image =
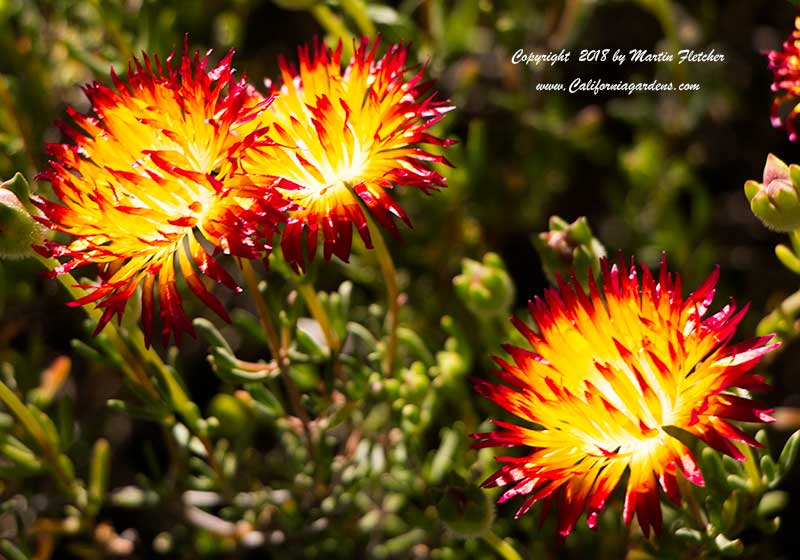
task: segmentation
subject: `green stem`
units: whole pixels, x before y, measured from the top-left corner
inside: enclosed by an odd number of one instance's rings
[[[340,347],[340,342],[337,337],[331,326],[328,315],[321,302],[312,284],[301,279],[294,284],[298,292],[305,302],[310,313],[320,326],[329,348],[332,354],[338,353]]]
[[[367,12],[366,6],[362,0],[340,0],[340,3],[343,9],[352,17],[359,29],[362,35],[369,38],[372,38],[376,36],[376,29]]]
[[[8,81],[4,76],[0,76],[0,101],[5,108],[11,120],[17,128],[16,132],[23,145],[22,153],[26,155],[31,169],[36,169],[37,165],[33,154],[37,153],[31,140],[31,132],[28,125],[23,119],[24,111],[18,110],[17,104],[8,86]],[[28,206],[29,201],[21,201]]]
[[[687,509],[680,508],[678,511],[683,512],[694,523],[695,528],[703,532],[706,530],[707,522],[704,516],[697,500],[693,485],[684,477],[680,472],[676,477],[677,484],[681,495],[687,505]]]
[[[505,540],[496,535],[493,530],[489,529],[483,536],[484,541],[491,546],[499,556],[505,560],[523,560],[522,556],[518,553],[514,547]]]
[[[116,325],[112,323],[107,331],[107,336],[120,354],[122,359],[119,365],[122,371],[131,382],[145,391],[154,400],[160,400],[160,396],[153,386],[145,371],[134,366],[137,362],[133,358],[127,345],[120,334]],[[78,283],[70,273],[64,273],[55,277],[75,301],[86,295],[82,289],[77,287]],[[95,324],[99,323],[102,314],[97,308],[89,304],[81,307],[84,311]],[[36,255],[38,259],[47,269],[51,270],[60,264],[56,260]]]
[[[551,48],[560,48],[567,43],[574,32],[584,10],[583,0],[566,0],[562,11],[558,21],[557,26],[549,36],[548,43]],[[557,5],[553,5],[555,11]]]
[[[309,445],[311,445],[311,435],[309,427],[309,418],[300,401],[300,393],[289,372],[285,352],[281,351],[280,341],[265,301],[258,287],[258,280],[250,262],[245,259],[237,259],[246,286],[255,304],[260,321],[265,333],[274,360],[278,364],[282,379],[287,391],[294,414],[302,421]]]
[[[342,48],[346,50],[345,54],[348,59],[352,54],[352,47],[350,40],[352,36],[341,18],[332,12],[330,8],[321,2],[311,7],[311,13],[328,34],[342,40]]]
[[[254,270],[248,260],[244,259],[237,259],[238,264],[243,276],[245,284],[255,305],[258,316],[265,333],[270,350],[274,359],[280,364],[282,359],[279,353],[280,344],[277,332],[270,316],[269,311],[259,289],[259,282]]]
[[[0,379],[0,399],[5,405],[17,418],[26,430],[35,441],[49,464],[57,480],[70,495],[75,498],[73,487],[74,479],[63,467],[59,459],[59,452],[51,443],[42,427],[24,403],[4,382]]]
[[[746,472],[754,490],[759,491],[762,486],[761,474],[751,447],[744,443],[737,442],[736,445],[738,447],[745,457],[743,464],[745,471]]]
[[[397,350],[397,337],[399,306],[399,290],[397,282],[397,272],[391,255],[380,231],[368,212],[365,212],[371,238],[373,242],[376,257],[383,274],[386,285],[387,297],[388,342],[382,365],[387,376],[393,376]]]
[[[222,469],[216,462],[213,455],[213,446],[207,435],[197,428],[197,422],[200,418],[196,408],[181,384],[152,347],[146,347],[143,334],[139,328],[130,329],[127,340],[132,344],[136,354],[155,369],[168,391],[173,409],[181,415],[192,432],[202,443],[207,453],[209,464],[218,475],[220,483],[224,482]],[[138,366],[142,363],[134,357],[128,345],[115,324],[110,323],[107,336],[120,354],[122,359],[120,365],[123,372],[135,385],[143,389],[148,397],[157,402],[164,401],[144,369]],[[71,274],[65,273],[56,277],[75,301],[85,295],[82,289],[77,287],[77,282]],[[89,304],[81,307],[96,325],[101,317],[100,311]],[[45,267],[51,269],[60,264],[53,259],[38,257]]]

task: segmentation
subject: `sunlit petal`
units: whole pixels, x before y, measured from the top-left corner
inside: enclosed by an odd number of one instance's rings
[[[674,503],[680,501],[675,475],[679,469],[689,481],[702,486],[704,480],[689,449],[664,429],[672,426],[693,434],[712,447],[741,461],[744,457],[732,441],[758,446],[757,442],[728,421],[771,422],[769,412],[747,398],[728,393],[730,389],[760,385],[760,378],[750,372],[763,356],[777,346],[767,336],[732,345],[728,343],[743,315],[732,303],[710,318],[705,316],[714,293],[718,270],[685,300],[682,296],[679,277],[670,274],[664,258],[657,283],[645,268],[641,280],[633,262],[629,266],[621,259],[617,266],[602,260],[602,284],[599,288],[591,278],[587,295],[575,280],[546,291],[543,299],[536,298],[530,305],[537,332],[516,319],[515,323],[534,351],[504,345],[512,360],[495,359],[500,368],[496,373],[504,385],[475,379],[474,389],[531,426],[497,421],[495,431],[475,435],[477,447],[528,447],[529,453],[518,457],[497,457],[503,465],[483,486],[512,486],[500,498],[500,502],[519,495],[528,496],[518,511],[519,516],[538,501],[556,502],[559,514],[558,531],[561,538],[570,533],[581,513],[586,511],[588,525],[594,529],[597,516],[624,473],[628,473],[623,516],[627,524],[636,516],[644,534],[662,529],[659,486]]]

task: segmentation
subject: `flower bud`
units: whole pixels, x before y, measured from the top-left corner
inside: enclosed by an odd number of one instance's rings
[[[749,179],[745,184],[744,189],[753,213],[769,228],[779,231],[788,232],[800,227],[800,192],[798,188],[800,184],[800,166],[793,164],[788,166],[773,154],[769,154],[764,169],[762,183]]]
[[[472,312],[478,315],[486,315],[495,316],[508,314],[514,295],[514,285],[500,256],[494,253],[487,253],[481,262],[463,258],[462,265],[462,273],[453,279],[454,286],[457,294]]]
[[[0,258],[13,259],[19,259],[34,256],[32,245],[37,245],[43,242],[46,229],[34,220],[30,213],[23,205],[15,192],[22,192],[27,191],[27,184],[21,174],[17,173],[11,180],[0,184]]]
[[[590,269],[599,270],[599,260],[606,255],[605,248],[594,236],[585,217],[581,217],[570,223],[557,216],[552,216],[549,221],[549,231],[541,233],[533,239],[534,245],[542,260],[543,268],[548,280],[555,285],[557,272],[567,278],[574,269],[577,278],[583,285],[588,279],[588,273]]]

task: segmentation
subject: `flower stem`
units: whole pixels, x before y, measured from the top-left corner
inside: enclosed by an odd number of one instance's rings
[[[281,360],[279,353],[280,344],[277,332],[271,318],[265,301],[261,294],[258,286],[259,282],[254,270],[248,260],[244,259],[237,259],[238,264],[242,272],[245,284],[250,292],[251,297],[255,305],[257,313],[266,336],[270,350],[276,362],[280,364]]]
[[[386,285],[387,297],[388,342],[382,365],[387,376],[393,376],[397,347],[397,337],[399,306],[399,290],[397,282],[397,273],[393,260],[382,235],[371,216],[366,211],[365,216],[368,224],[370,235],[374,245],[375,254],[383,274]]]
[[[17,418],[37,444],[43,455],[49,463],[57,481],[63,486],[72,499],[77,498],[73,487],[74,479],[63,467],[59,457],[59,452],[50,441],[41,425],[23,402],[4,382],[0,379],[0,400]]]
[[[309,427],[309,418],[301,403],[299,390],[289,374],[288,365],[285,354],[282,350],[279,337],[272,321],[265,301],[258,287],[258,280],[250,262],[245,259],[236,259],[242,272],[245,284],[254,302],[263,329],[266,335],[270,351],[279,368],[294,414],[301,420],[310,447],[311,445],[311,435]]]
[[[314,5],[310,10],[311,13],[322,27],[333,37],[341,40],[346,57],[352,56],[351,34],[344,23],[341,17],[336,14],[329,8],[325,4],[320,2]]]
[[[122,371],[131,382],[145,391],[150,398],[159,401],[160,397],[146,373],[139,367],[134,367],[139,364],[133,357],[128,346],[119,332],[117,325],[111,323],[111,328],[107,330],[107,336],[119,353],[122,359],[119,365]],[[76,279],[69,272],[55,276],[74,300],[85,296],[85,292],[79,287]],[[101,314],[97,308],[87,304],[81,307],[87,315],[96,325],[100,322]],[[60,264],[52,258],[47,258],[37,255],[37,259],[50,271]]]
[[[352,17],[363,36],[371,38],[375,37],[376,33],[376,29],[367,12],[366,6],[362,0],[340,0],[340,4],[345,11]]]
[[[197,410],[182,385],[152,347],[147,348],[144,342],[144,336],[139,328],[132,328],[127,337],[123,337],[116,324],[111,323],[107,335],[121,357],[120,367],[125,375],[137,386],[143,389],[148,397],[157,403],[164,400],[154,386],[147,373],[141,366],[141,362],[135,358],[126,340],[131,343],[137,355],[156,370],[169,393],[170,401],[175,411],[181,415],[192,432],[203,445],[207,452],[209,464],[218,476],[220,484],[224,483],[223,472],[213,456],[213,446],[207,435],[197,428],[199,417]],[[65,273],[56,277],[75,301],[86,294],[77,286],[77,282],[71,274]],[[81,307],[96,325],[101,317],[100,311],[89,304]],[[39,257],[40,261],[50,270],[59,264],[54,259]]]
[[[321,302],[312,284],[301,279],[294,284],[298,292],[303,299],[310,313],[320,326],[329,348],[332,354],[336,353],[340,348],[340,342],[337,337],[331,326],[328,315]]]
[[[0,79],[0,101],[6,109],[12,123],[16,128],[17,137],[22,141],[23,148],[22,152],[27,158],[30,165],[30,169],[36,169],[38,164],[33,155],[37,153],[36,149],[32,149],[34,145],[32,141],[30,128],[24,120],[23,116],[25,112],[20,110],[8,86],[8,81],[3,75]],[[20,201],[27,206],[30,201]]]
[[[736,446],[738,447],[745,457],[743,464],[745,470],[754,490],[759,491],[763,484],[761,479],[761,475],[756,458],[750,446],[745,443],[736,442]]]
[[[139,328],[131,329],[128,337],[139,357],[145,360],[154,368],[167,391],[173,410],[181,416],[193,435],[200,441],[206,452],[208,464],[216,475],[221,487],[225,488],[226,483],[224,471],[215,458],[213,444],[207,433],[206,429],[200,427],[201,419],[198,409],[173,371],[173,369],[165,364],[157,352],[151,347],[146,347],[143,334]],[[149,380],[145,374],[145,378]]]
[[[698,502],[693,485],[683,475],[681,471],[675,478],[681,495],[686,503],[686,508],[679,508],[678,511],[681,512],[694,524],[695,528],[701,531],[706,531],[707,522]]]
[[[505,540],[497,536],[490,528],[483,536],[484,541],[491,546],[499,556],[505,560],[523,560],[521,555],[514,549],[514,547]]]

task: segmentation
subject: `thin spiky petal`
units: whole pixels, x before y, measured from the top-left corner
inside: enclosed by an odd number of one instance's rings
[[[295,267],[302,268],[307,260],[314,258],[318,238],[322,239],[324,260],[336,256],[345,261],[349,259],[354,226],[368,248],[372,244],[362,206],[366,206],[372,217],[394,236],[399,236],[395,217],[410,225],[407,214],[386,192],[396,186],[412,186],[429,193],[445,186],[445,178],[427,166],[433,162],[448,163],[445,159],[419,148],[420,143],[446,147],[453,142],[430,135],[426,130],[453,108],[444,101],[435,101],[431,82],[423,82],[423,68],[413,71],[407,67],[408,48],[400,44],[390,45],[384,57],[377,57],[378,41],[363,39],[354,46],[355,53],[343,71],[341,64],[341,42],[335,51],[317,42],[299,48],[297,66],[282,58],[280,62],[282,85],[273,89],[276,100],[258,118],[257,130],[251,140],[256,149],[248,152],[241,165],[252,175],[277,177],[277,191],[297,206],[289,212],[289,222],[283,233],[281,244],[285,258]]]
[[[214,68],[208,69],[208,55],[184,53],[177,62],[170,55],[164,63],[147,55],[133,59],[124,80],[111,71],[112,88],[96,82],[83,87],[93,110],[89,115],[67,108],[72,123],[59,125],[72,144],[49,144],[50,163],[41,177],[51,183],[57,201],[36,197],[33,201],[43,214],[41,221],[51,228],[73,237],[67,245],[47,244],[39,249],[43,254],[70,259],[52,272],[59,275],[82,265],[95,264],[99,270],[100,283],[84,287],[90,292],[76,304],[93,302],[103,311],[98,332],[115,316],[121,319],[128,299],[142,286],[142,318],[146,341],[151,342],[156,289],[165,345],[170,337],[192,332],[190,321],[182,309],[175,269],[179,267],[192,292],[216,313],[228,318],[220,303],[205,286],[198,272],[237,290],[236,284],[202,245],[207,242],[216,251],[247,258],[259,258],[270,249],[268,242],[276,223],[283,219],[281,198],[271,188],[253,184],[237,169],[237,151],[244,148],[242,140],[255,131],[254,115],[271,102],[253,90],[244,79],[234,80],[231,51]]]
[[[558,536],[565,539],[584,510],[591,529],[610,495],[628,472],[623,517],[627,524],[636,516],[644,535],[662,530],[659,486],[671,501],[681,503],[675,474],[679,471],[693,484],[704,485],[703,477],[689,449],[664,429],[678,427],[737,460],[745,460],[733,441],[755,446],[759,443],[729,421],[772,422],[769,411],[747,398],[729,393],[730,389],[762,385],[762,380],[751,371],[764,355],[778,346],[768,336],[730,345],[730,340],[746,309],[738,312],[732,302],[714,315],[706,316],[713,298],[718,269],[687,299],[682,297],[680,276],[670,274],[664,257],[656,281],[645,267],[640,274],[633,262],[611,265],[604,259],[601,264],[602,284],[598,287],[590,274],[588,295],[573,278],[571,285],[559,279],[559,288],[546,290],[543,298],[534,298],[529,307],[536,326],[536,333],[518,318],[512,322],[530,343],[534,351],[503,345],[511,360],[496,357],[498,384],[474,378],[475,390],[534,428],[495,420],[496,430],[474,435],[476,448],[525,446],[531,450],[521,457],[497,457],[503,466],[483,484],[487,487],[508,486],[499,501],[526,496],[516,516],[523,514],[538,501],[558,505]]]

